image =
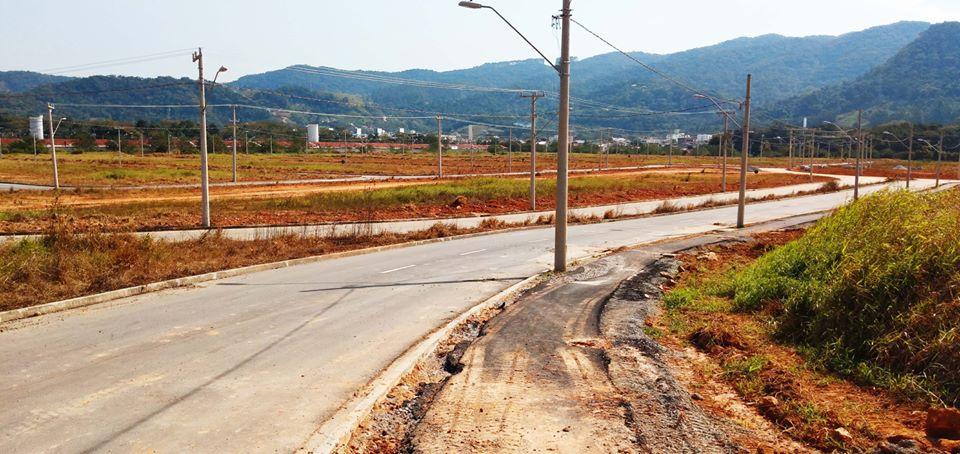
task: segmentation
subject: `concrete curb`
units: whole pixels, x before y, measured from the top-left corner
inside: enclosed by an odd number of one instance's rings
[[[386,369],[379,374],[331,417],[324,422],[304,443],[297,451],[301,453],[330,453],[348,442],[354,431],[386,394],[400,383],[404,376],[411,372],[423,358],[435,351],[441,342],[446,338],[460,325],[479,312],[498,306],[511,297],[533,287],[548,272],[544,272],[528,278],[504,290],[490,298],[476,305],[425,337],[392,362]]]
[[[95,305],[119,299],[170,289],[180,288],[205,282],[259,272],[286,268],[294,266],[397,249],[445,242],[519,230],[550,227],[548,224],[543,226],[528,226],[480,232],[373,247],[268,263],[167,280],[143,285],[131,287],[23,308],[0,312],[0,324],[18,320]]]

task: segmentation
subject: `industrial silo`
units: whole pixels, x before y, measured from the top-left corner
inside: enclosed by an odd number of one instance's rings
[[[307,140],[310,142],[319,142],[319,124],[307,124]]]

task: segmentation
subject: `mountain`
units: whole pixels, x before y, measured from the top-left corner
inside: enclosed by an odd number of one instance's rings
[[[191,79],[166,77],[148,78],[117,76],[94,76],[72,79],[61,83],[41,86],[19,93],[0,93],[0,105],[3,111],[24,116],[46,113],[47,101],[54,102],[58,114],[76,119],[141,120],[196,120],[199,99],[196,81]],[[208,117],[211,122],[226,123],[232,118],[230,105],[267,106],[277,109],[345,114],[380,115],[382,112],[369,110],[357,99],[343,95],[316,92],[303,88],[289,87],[271,91],[234,88],[218,84],[207,89]],[[237,114],[243,122],[287,118],[298,123],[315,122],[316,118],[293,113],[240,107]],[[116,108],[109,105],[152,105],[171,106],[166,108]]]
[[[26,91],[42,85],[58,83],[70,80],[70,77],[43,74],[29,71],[0,71],[0,93],[17,93]]]
[[[745,75],[749,72],[754,74],[754,97],[761,106],[858,77],[894,55],[928,28],[930,24],[919,22],[901,22],[842,35],[795,38],[773,35],[737,39],[712,46],[666,55],[631,53],[633,57],[700,89],[727,97],[734,97],[742,93]],[[321,91],[354,94],[376,104],[394,107],[418,106],[443,111],[476,114],[522,114],[527,106],[513,95],[430,89],[378,82],[372,79],[397,78],[449,84],[556,91],[557,79],[552,69],[539,60],[493,63],[456,71],[409,70],[401,72],[343,71],[331,68],[300,65],[266,73],[242,77],[232,84],[237,87],[267,89],[295,86]],[[694,109],[704,103],[693,98],[690,92],[660,78],[619,54],[611,53],[572,62],[572,96],[611,105],[655,111]],[[637,116],[606,120],[599,117],[611,117],[611,112],[574,100],[574,111],[580,110],[580,123],[635,128],[688,125],[697,120],[692,117],[649,117]],[[546,111],[556,109],[555,102],[546,99]]]
[[[774,111],[776,115],[795,118],[806,116],[816,120],[838,120],[848,124],[855,118],[857,110],[863,109],[865,118],[872,124],[880,124],[897,120],[909,120],[920,123],[950,123],[960,121],[960,80],[957,76],[960,72],[960,22],[949,22],[931,26],[927,31],[883,64],[855,80],[829,87],[784,101]]]
[[[618,53],[604,54],[572,62],[572,121],[574,128],[607,127],[629,130],[715,129],[717,121],[710,105],[679,85],[687,84],[717,96],[731,98],[742,96],[745,74],[754,74],[754,99],[758,110],[835,85],[856,80],[891,58],[931,26],[920,22],[902,22],[843,35],[794,38],[775,35],[736,39],[711,46],[665,55],[636,52],[630,56],[678,79],[682,84],[665,80]],[[209,104],[245,104],[283,109],[358,115],[397,115],[427,117],[438,111],[447,114],[447,125],[455,129],[469,123],[487,123],[525,127],[530,104],[515,92],[491,89],[532,89],[546,91],[549,97],[540,100],[541,128],[546,132],[555,127],[557,78],[554,70],[539,59],[492,63],[455,71],[409,70],[400,72],[344,71],[326,67],[301,65],[244,77],[226,85],[219,85],[209,91]],[[61,105],[57,110],[76,118],[97,118],[130,120],[191,119],[197,114],[189,108],[128,109],[101,106],[106,104],[197,104],[196,86],[188,79],[101,76],[67,79],[30,73],[0,73],[0,82],[7,81],[10,93],[0,92],[0,110],[18,116],[41,113],[49,100]],[[430,119],[389,120],[327,119],[330,124],[388,128],[394,126],[432,130]],[[263,120],[280,116],[298,122],[315,121],[317,117],[242,108],[241,120]],[[213,106],[210,113],[213,122],[225,122],[230,109]],[[100,106],[68,106],[64,104],[88,104]]]

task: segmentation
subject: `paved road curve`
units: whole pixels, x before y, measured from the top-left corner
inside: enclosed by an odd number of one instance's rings
[[[232,452],[292,451],[357,390],[418,339],[477,302],[526,277],[547,269],[552,261],[552,229],[535,229],[498,234],[351,257],[211,282],[195,288],[161,292],[76,311],[51,315],[0,326],[0,452],[158,451],[163,452],[205,451]],[[708,231],[735,218],[735,208],[727,208],[569,228],[571,256],[578,257],[619,246]],[[845,192],[750,205],[747,221],[757,222],[828,209],[843,203],[852,195]]]

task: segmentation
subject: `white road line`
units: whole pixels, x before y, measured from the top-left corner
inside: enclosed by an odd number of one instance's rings
[[[411,268],[416,266],[418,265],[410,265],[385,271],[383,271],[379,274],[386,274],[402,270]]]
[[[478,250],[467,252],[458,255],[462,256],[465,256],[474,254],[482,252],[487,251],[487,249],[481,249],[479,250]]]
[[[546,239],[542,239],[530,241],[530,243],[535,243],[547,241],[550,239],[548,238],[544,238]]]

